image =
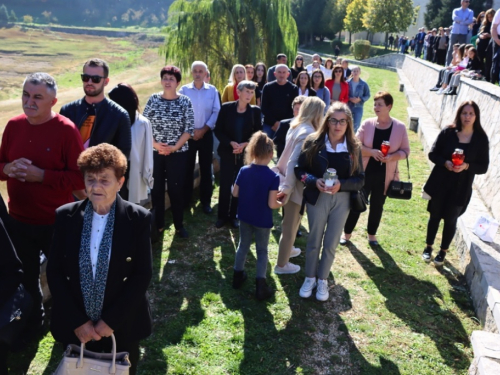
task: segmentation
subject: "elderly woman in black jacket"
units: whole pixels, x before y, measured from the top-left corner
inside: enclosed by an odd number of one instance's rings
[[[129,352],[131,365],[130,374],[135,374],[139,355],[139,341],[150,335],[152,321],[146,292],[152,276],[152,261],[150,237],[151,214],[141,206],[123,200],[117,193],[123,185],[127,162],[125,156],[114,146],[105,143],[86,149],[78,158],[78,165],[84,176],[85,188],[88,199],[65,205],[57,209],[53,240],[47,270],[47,277],[53,299],[51,323],[51,330],[54,338],[65,345],[85,343],[88,350],[110,352],[112,345],[110,337],[112,332],[116,338],[117,351]]]
[[[226,222],[231,221],[232,227],[239,228],[239,223],[236,218],[237,206],[237,198],[231,197],[231,188],[244,162],[244,151],[252,135],[257,131],[262,129],[261,120],[261,111],[258,106],[249,105],[254,95],[257,84],[254,82],[245,80],[238,83],[237,90],[239,97],[237,101],[229,102],[222,105],[218,117],[214,131],[215,135],[219,141],[218,153],[220,157],[220,181],[218,211],[218,219],[215,225],[218,229],[224,226]]]
[[[317,285],[316,300],[325,301],[329,298],[327,278],[334,260],[335,250],[339,243],[340,237],[351,207],[350,199],[352,192],[356,192],[363,187],[364,176],[361,152],[361,146],[354,133],[352,114],[347,105],[336,101],[328,110],[320,129],[308,136],[304,144],[295,170],[296,178],[305,184],[304,197],[307,207],[307,213],[310,233],[307,240],[305,273],[306,277],[299,294],[302,298],[308,298],[314,289]],[[324,180],[325,171],[331,172],[335,169],[337,180],[333,185]],[[320,257],[320,250],[323,245],[323,250]]]
[[[442,265],[451,242],[455,234],[457,220],[466,210],[472,195],[472,185],[476,174],[485,174],[489,164],[489,143],[488,138],[481,125],[479,108],[474,101],[465,101],[458,108],[454,124],[442,130],[438,136],[429,154],[429,158],[435,165],[423,189],[430,198],[427,209],[430,214],[427,229],[427,244],[422,256],[425,262],[430,262],[433,249],[432,247],[439,227],[440,221],[444,219],[444,224],[440,250],[433,262],[437,265]],[[452,162],[452,156],[456,149],[461,149],[465,157],[462,164]]]

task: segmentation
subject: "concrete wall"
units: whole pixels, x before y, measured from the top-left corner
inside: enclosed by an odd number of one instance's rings
[[[474,100],[478,105],[481,111],[481,123],[489,138],[490,144],[490,163],[488,171],[485,175],[476,176],[475,186],[485,205],[496,219],[500,221],[500,194],[498,194],[500,182],[500,87],[481,81],[474,81],[466,78],[462,79],[457,96],[438,95],[434,92],[429,91],[437,82],[440,66],[406,55],[404,61],[402,69],[422,99],[427,109],[441,128],[453,123],[457,108],[464,100]]]

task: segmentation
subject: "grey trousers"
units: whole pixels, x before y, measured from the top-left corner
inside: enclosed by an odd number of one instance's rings
[[[284,207],[284,215],[282,221],[282,233],[280,237],[279,246],[279,251],[278,256],[277,265],[281,267],[285,266],[288,263],[293,245],[296,238],[297,230],[299,229],[300,223],[302,217],[300,213],[301,206],[289,200]]]
[[[336,247],[338,246],[342,232],[350,210],[350,192],[339,192],[332,195],[321,192],[316,205],[307,204],[307,213],[309,225],[309,232],[306,249],[306,263],[305,267],[306,277],[317,277],[320,279],[327,279],[334,260]],[[320,251],[322,246],[323,248],[320,260]]]
[[[451,62],[452,61],[453,45],[457,43],[464,44],[466,43],[467,35],[468,34],[454,34],[452,33],[450,37],[447,54],[446,59],[446,65],[444,66],[448,66]]]

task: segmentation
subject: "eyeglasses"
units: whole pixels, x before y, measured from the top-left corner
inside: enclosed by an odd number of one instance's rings
[[[334,70],[334,73],[343,73],[343,70]]]
[[[295,60],[303,61],[303,58],[298,58]]]
[[[331,125],[335,126],[339,124],[342,126],[346,126],[347,124],[347,120],[345,119],[338,120],[334,118],[329,118],[328,121]]]
[[[81,80],[84,82],[89,82],[90,79],[93,83],[100,83],[101,79],[105,79],[107,77],[104,77],[96,75],[81,74]]]

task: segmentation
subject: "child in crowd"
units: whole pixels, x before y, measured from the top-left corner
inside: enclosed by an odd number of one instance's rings
[[[256,299],[261,300],[271,297],[274,293],[266,284],[266,275],[268,259],[268,246],[271,229],[273,225],[272,210],[280,207],[284,204],[277,199],[280,177],[267,166],[273,157],[274,143],[263,131],[257,131],[251,138],[245,150],[245,161],[247,165],[241,168],[236,180],[233,191],[233,196],[238,198],[238,218],[240,222],[240,238],[234,265],[233,288],[238,289],[248,277],[244,269],[246,257],[250,249],[253,235],[255,235],[257,258],[256,289]]]

